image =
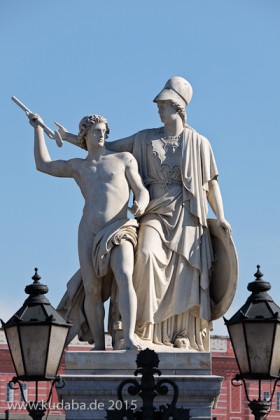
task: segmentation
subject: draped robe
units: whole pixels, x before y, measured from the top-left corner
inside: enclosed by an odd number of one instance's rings
[[[213,258],[210,237],[207,226],[207,195],[210,180],[218,179],[218,172],[214,156],[208,140],[190,127],[183,130],[173,166],[165,162],[165,156],[159,143],[163,135],[163,128],[144,130],[128,138],[121,141],[123,150],[127,141],[127,150],[132,151],[139,165],[139,171],[144,184],[149,191],[151,200],[145,214],[140,220],[139,246],[136,252],[134,275],[134,285],[137,296],[137,333],[142,339],[151,341],[157,344],[174,345],[177,338],[187,338],[190,349],[201,350],[209,350],[209,323],[211,319],[209,286],[211,279],[210,273]],[[146,236],[147,228],[150,233]]]

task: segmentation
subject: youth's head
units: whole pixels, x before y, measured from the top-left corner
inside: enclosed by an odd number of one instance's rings
[[[86,116],[82,118],[79,124],[78,143],[80,147],[86,150],[88,149],[87,144],[87,136],[89,142],[89,137],[95,138],[96,136],[96,141],[101,141],[103,136],[103,132],[105,133],[104,140],[108,138],[109,132],[109,126],[107,121],[105,117],[100,115],[92,114]]]
[[[162,120],[164,122],[165,115],[168,109],[170,113],[177,113],[181,118],[185,127],[187,119],[185,108],[190,103],[192,96],[192,87],[188,81],[182,77],[174,76],[169,79],[165,85],[162,91],[155,97],[154,102],[158,104],[159,109],[159,113]]]

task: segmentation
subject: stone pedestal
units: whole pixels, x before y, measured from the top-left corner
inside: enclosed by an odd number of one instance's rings
[[[137,367],[135,362],[137,355],[136,351],[100,351],[96,352],[66,352],[66,370],[63,378],[66,383],[64,389],[58,389],[59,399],[64,402],[66,420],[95,419],[106,419],[106,409],[117,409],[121,406],[117,396],[118,385],[125,379],[135,379],[134,372]],[[219,395],[223,378],[211,375],[211,362],[210,353],[186,353],[182,351],[176,352],[159,352],[159,368],[162,372],[161,379],[166,378],[173,380],[179,388],[179,396],[177,407],[189,408],[191,419],[200,420],[211,420],[211,409]],[[171,388],[169,393],[165,396],[159,396],[154,399],[155,407],[164,404],[171,403],[173,394]],[[139,409],[142,405],[142,400],[138,397],[132,397],[125,391],[122,396],[127,404],[133,404]]]

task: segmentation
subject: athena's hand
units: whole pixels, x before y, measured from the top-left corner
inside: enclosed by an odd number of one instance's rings
[[[65,137],[68,132],[65,128],[65,127],[58,123],[59,122],[54,121],[55,125],[60,128],[57,130],[59,133],[62,139],[65,139]]]
[[[218,225],[222,227],[225,231],[231,235],[232,234],[232,230],[231,226],[228,221],[225,218],[221,218],[217,220]]]

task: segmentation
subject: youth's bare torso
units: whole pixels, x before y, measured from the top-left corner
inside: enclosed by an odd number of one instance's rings
[[[70,161],[73,172],[73,177],[80,188],[85,201],[85,205],[83,211],[83,216],[91,232],[95,234],[103,228],[106,224],[115,222],[115,221],[127,218],[127,206],[129,198],[129,188],[128,181],[126,177],[126,168],[130,161],[135,158],[131,154],[126,152],[120,153],[113,153],[106,150],[104,154],[97,159],[74,159]]]

